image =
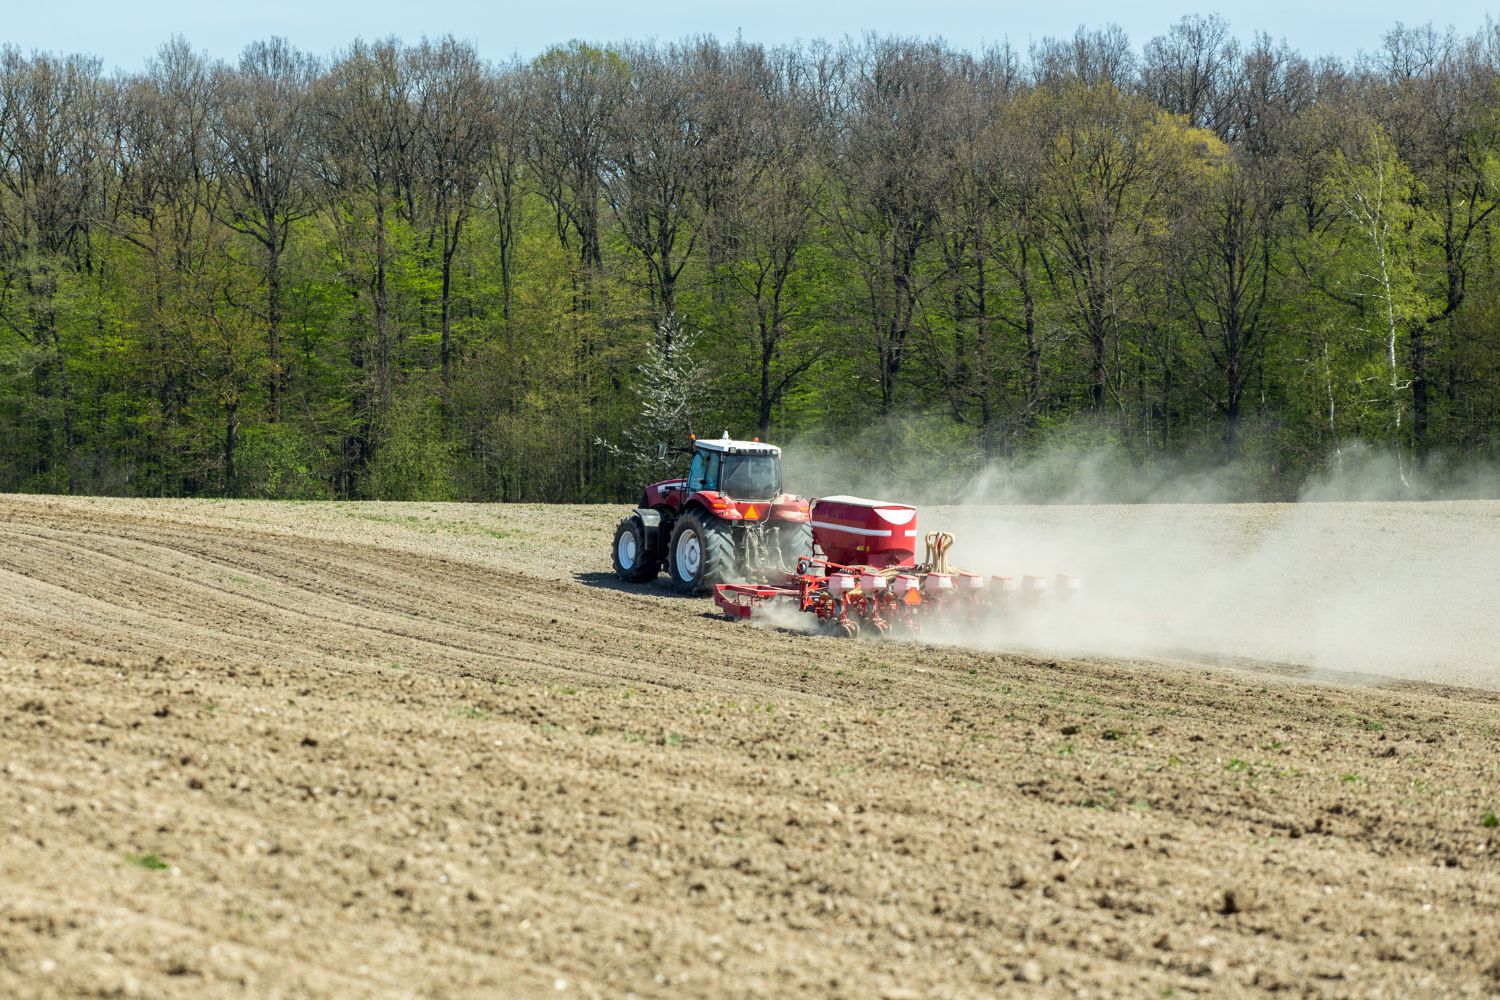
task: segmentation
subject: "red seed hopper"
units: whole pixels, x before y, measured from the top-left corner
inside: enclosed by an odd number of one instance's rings
[[[917,546],[916,508],[903,504],[844,496],[834,496],[813,501],[811,519],[815,544],[831,562],[851,565],[862,564],[878,568],[912,564]]]

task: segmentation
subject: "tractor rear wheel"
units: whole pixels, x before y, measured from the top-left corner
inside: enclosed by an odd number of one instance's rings
[[[644,583],[655,579],[659,572],[659,561],[647,552],[641,525],[637,517],[629,516],[620,521],[616,531],[612,551],[615,573],[620,580],[629,583]]]
[[[669,573],[676,591],[685,594],[702,593],[721,583],[727,582],[733,570],[735,559],[731,530],[722,521],[709,517],[699,510],[693,509],[679,517],[673,529],[667,560]]]
[[[770,536],[784,568],[787,572],[795,572],[799,559],[805,556],[811,556],[813,552],[813,536],[811,524],[806,522],[781,521],[771,524]]]

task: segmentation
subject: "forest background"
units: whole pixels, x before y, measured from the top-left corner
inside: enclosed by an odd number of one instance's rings
[[[592,501],[635,498],[644,479],[663,473],[655,443],[726,431],[787,444],[801,491],[894,480],[965,498],[1071,498],[1082,470],[1090,499],[1173,498],[1169,482],[1211,483],[1213,499],[1290,498],[1349,462],[1378,469],[1384,494],[1493,491],[1500,408],[1500,31],[1395,26],[1380,51],[1351,60],[1304,56],[1264,35],[1242,45],[1219,17],[1190,16],[1138,49],[1113,26],[1015,49],[963,50],[935,40],[881,36],[781,48],[712,39],[556,47],[530,61],[493,64],[457,39],[357,42],[325,60],[274,39],[249,46],[236,65],[215,62],[174,38],[138,73],[105,74],[92,57],[0,50],[0,490],[155,496]]]

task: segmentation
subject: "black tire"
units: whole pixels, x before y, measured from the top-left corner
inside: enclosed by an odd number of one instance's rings
[[[799,558],[813,555],[813,535],[811,523],[783,521],[774,523],[771,527],[770,535],[774,546],[787,572],[795,572]]]
[[[673,529],[666,562],[675,589],[682,594],[696,594],[705,592],[718,584],[727,582],[734,570],[735,558],[731,531],[723,522],[709,517],[699,510],[691,510],[679,517]]]
[[[636,584],[650,582],[658,576],[660,569],[659,560],[647,552],[640,522],[635,516],[629,516],[619,521],[612,546],[612,559],[616,576],[624,582]]]

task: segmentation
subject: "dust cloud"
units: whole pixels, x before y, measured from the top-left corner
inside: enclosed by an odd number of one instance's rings
[[[1034,613],[967,638],[989,646],[1020,646],[1071,653],[1135,656],[1222,657],[1309,668],[1321,674],[1396,678],[1500,688],[1500,585],[1500,502],[1456,502],[1357,502],[1214,505],[1113,505],[1030,507],[967,506],[923,509],[924,527],[951,530],[957,538],[952,559],[966,569],[1013,575],[1070,572],[1082,578],[1082,588],[1071,602],[1044,600]]]
[[[1075,574],[1083,588],[1070,602],[1049,594],[1039,603],[953,640],[983,647],[1060,654],[1169,658],[1232,664],[1350,683],[1394,678],[1500,689],[1500,500],[1451,498],[1500,496],[1500,478],[1491,467],[1436,462],[1398,467],[1390,451],[1354,446],[1328,458],[1321,473],[1303,481],[1293,502],[1227,503],[1245,487],[1230,470],[1159,469],[1144,475],[1132,503],[1099,503],[1100,498],[1120,495],[1122,456],[1107,450],[1064,450],[1021,463],[992,466],[963,481],[872,482],[869,466],[842,470],[820,462],[819,479],[847,475],[866,496],[918,504],[921,530],[948,530],[957,537],[951,561],[966,570],[1013,576]]]

